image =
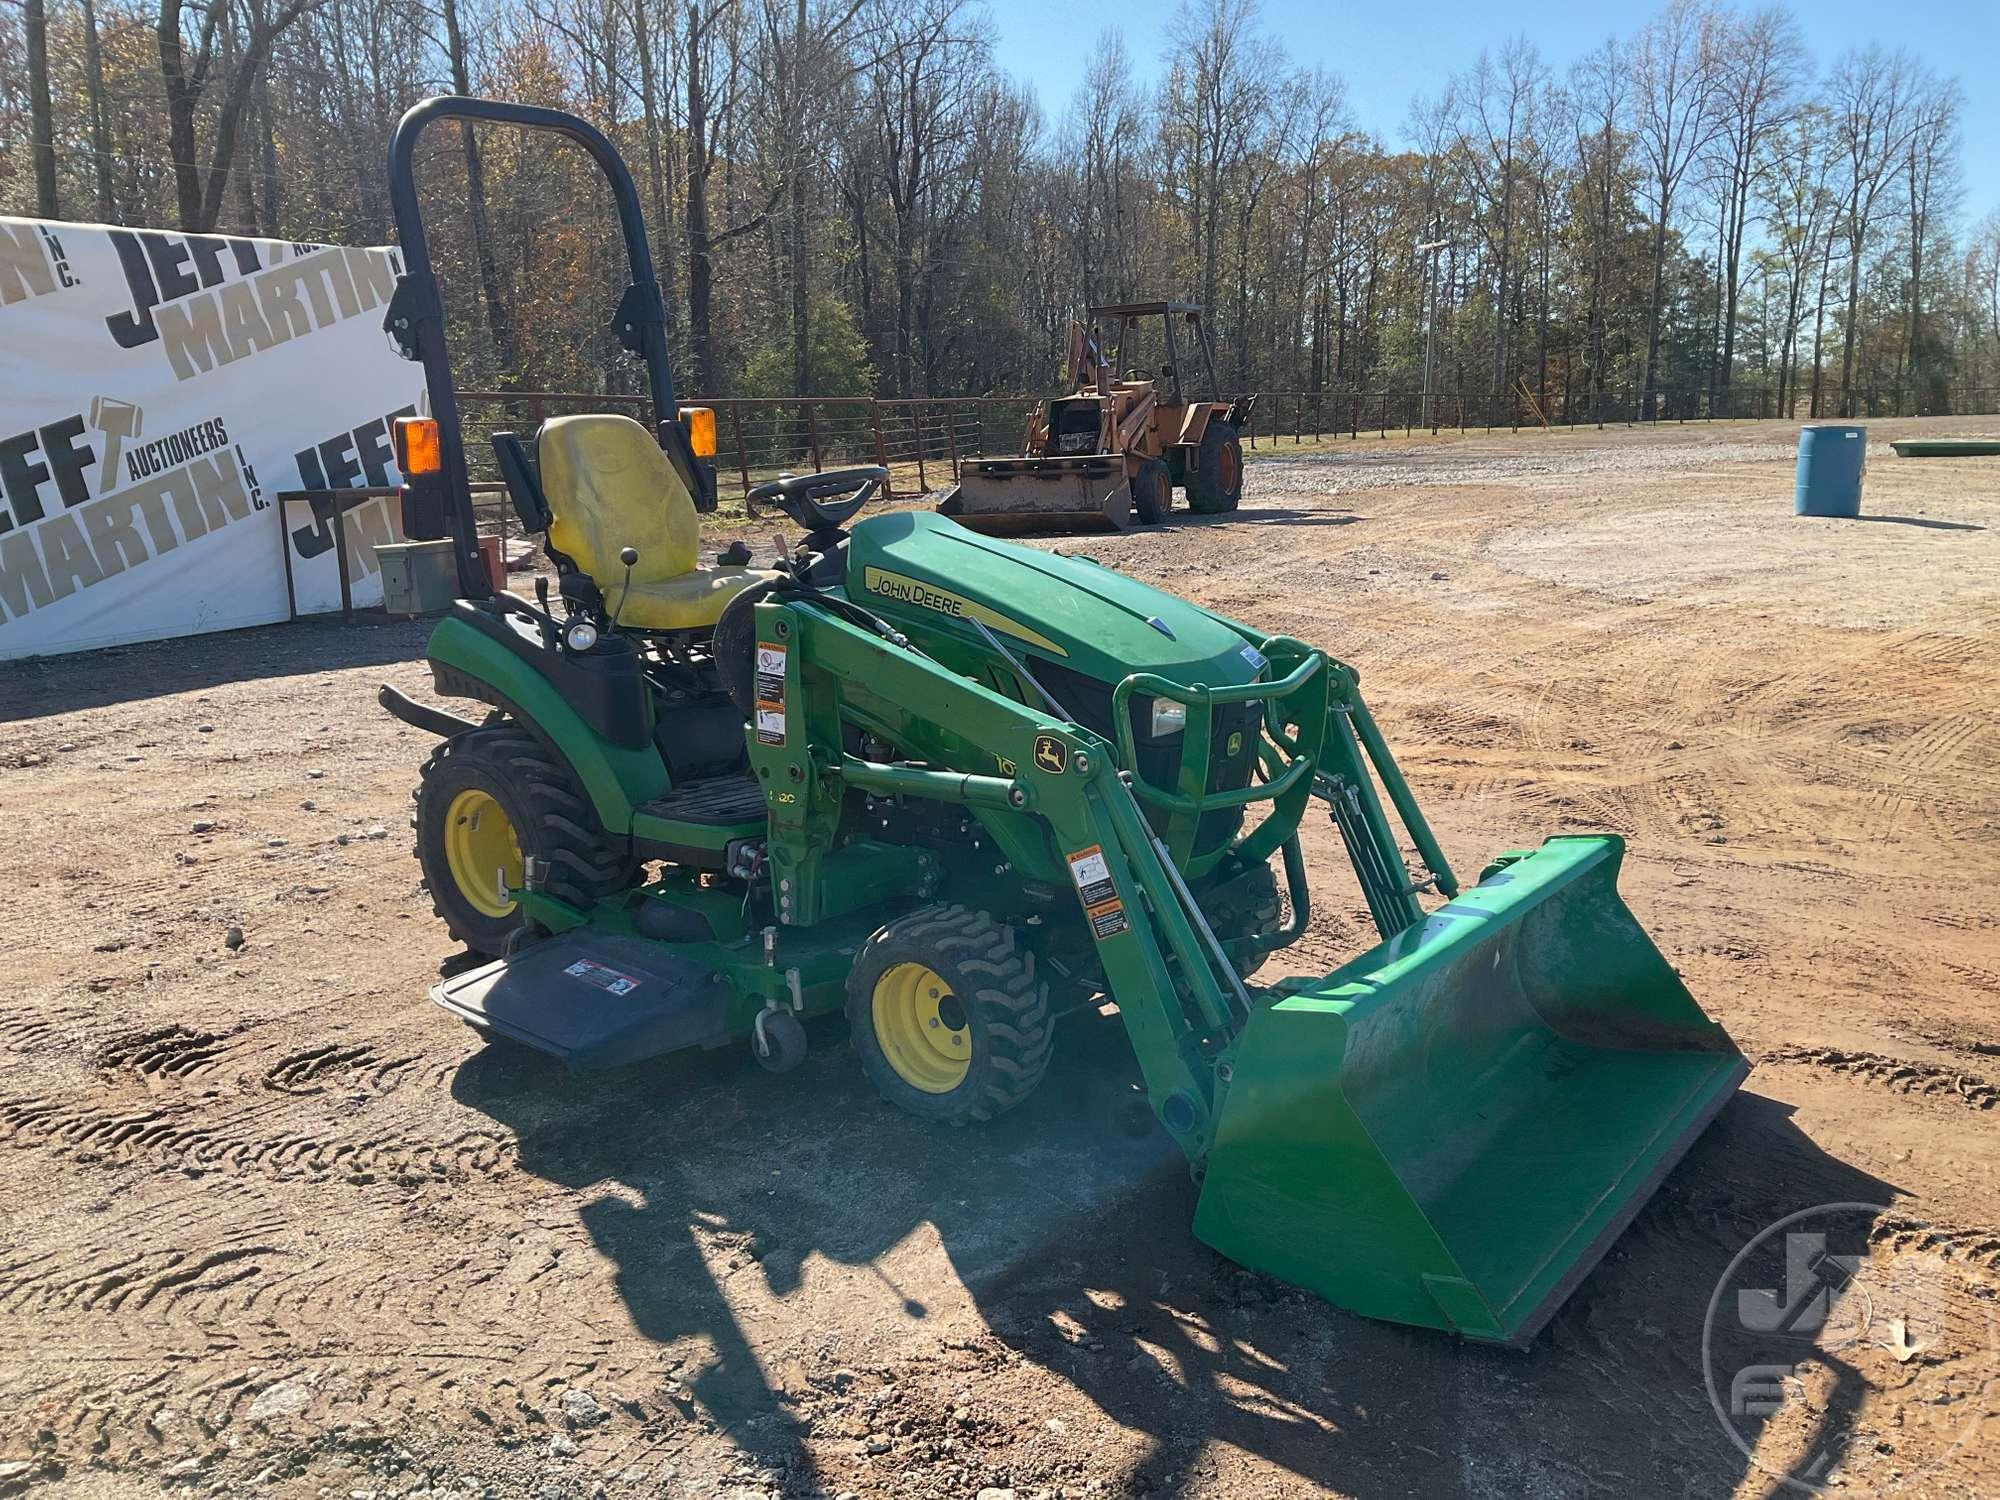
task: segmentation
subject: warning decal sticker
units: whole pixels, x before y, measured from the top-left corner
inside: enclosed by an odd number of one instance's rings
[[[1130,925],[1110,873],[1101,846],[1093,845],[1068,857],[1070,870],[1095,938],[1100,941],[1127,931]]]
[[[617,996],[627,995],[641,986],[642,980],[586,959],[580,959],[565,968],[563,972],[593,987]]]
[[[785,693],[786,647],[760,642],[756,652],[755,688],[756,704],[755,722],[759,744],[784,745],[786,732]]]

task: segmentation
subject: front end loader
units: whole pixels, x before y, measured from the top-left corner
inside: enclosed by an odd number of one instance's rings
[[[1156,525],[1168,518],[1176,488],[1184,492],[1192,512],[1223,515],[1236,509],[1244,486],[1240,433],[1256,399],[1216,400],[1212,352],[1198,306],[1165,301],[1089,307],[1085,322],[1072,322],[1066,365],[1071,389],[1029,412],[1021,456],[966,459],[957,482],[940,500],[938,511],[975,530],[1002,535],[1028,532],[1125,530],[1132,524]],[[1181,369],[1198,356],[1210,399],[1195,399],[1187,391]],[[1157,367],[1137,367],[1143,333],[1158,324]]]
[[[844,1010],[860,1065],[886,1100],[938,1125],[970,1125],[1029,1102],[1070,1012],[1115,1002],[1154,1114],[1201,1182],[1194,1232],[1221,1252],[1367,1315],[1514,1345],[1534,1336],[1746,1076],[1744,1058],[1694,1000],[1618,897],[1619,838],[1569,835],[1499,856],[1461,888],[1384,743],[1351,667],[1318,647],[1223,617],[1090,562],[1008,544],[929,513],[859,514],[885,475],[878,468],[778,479],[753,497],[790,515],[804,539],[763,568],[658,562],[695,497],[649,433],[623,417],[582,416],[498,445],[517,509],[545,535],[560,576],[560,606],[498,596],[462,600],[437,626],[428,650],[439,694],[484,706],[479,720],[418,705],[385,688],[385,706],[442,738],[418,789],[418,855],[442,919],[473,953],[431,991],[437,1003],[484,1034],[536,1046],[585,1069],[682,1048],[742,1045],[773,1071],[804,1058],[808,1017]],[[1327,974],[1255,982],[1260,966],[1307,931],[1316,898],[1300,836],[1309,815],[1332,819],[1379,940]],[[441,327],[424,324],[420,346],[442,355]]]

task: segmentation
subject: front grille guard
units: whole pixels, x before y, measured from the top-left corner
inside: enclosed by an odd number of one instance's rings
[[[1126,675],[1113,689],[1112,721],[1122,766],[1132,772],[1130,783],[1135,796],[1178,817],[1198,818],[1206,812],[1282,798],[1314,776],[1325,741],[1334,674],[1331,659],[1322,651],[1285,636],[1265,638],[1257,649],[1273,664],[1296,659],[1298,664],[1278,680],[1215,687],[1181,684],[1149,672]],[[1213,790],[1208,787],[1216,706],[1262,701],[1265,742],[1258,747],[1265,778],[1234,789]],[[1133,694],[1179,702],[1188,709],[1175,788],[1160,787],[1138,774],[1138,754],[1130,704]]]

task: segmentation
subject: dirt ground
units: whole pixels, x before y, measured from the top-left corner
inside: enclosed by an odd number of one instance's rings
[[[1192,1240],[1187,1173],[1134,1100],[1135,1072],[1115,1016],[1067,1022],[1037,1098],[993,1127],[938,1134],[876,1101],[835,1023],[799,1073],[772,1078],[731,1052],[586,1078],[482,1046],[421,999],[448,947],[420,889],[405,822],[425,738],[375,707],[379,680],[427,696],[421,625],[313,623],[0,668],[0,792],[15,853],[1,900],[8,974],[0,993],[0,1493],[119,1495],[160,1488],[281,1496],[888,1495],[1519,1496],[1776,1494],[1778,1469],[1834,1436],[1843,1492],[1950,1496],[2000,1493],[1990,1360],[2000,1235],[2000,461],[1899,461],[1878,441],[1905,429],[2000,430],[1995,420],[1875,426],[1863,521],[1791,518],[1793,430],[1775,425],[1352,443],[1255,461],[1236,517],[1061,545],[1358,663],[1375,711],[1460,871],[1550,833],[1606,828],[1630,839],[1623,891],[1696,995],[1756,1063],[1748,1084],[1531,1350],[1511,1354],[1363,1321],[1224,1261]],[[1951,1292],[1847,1350],[1832,1383],[1805,1378],[1740,1452],[1710,1408],[1701,1326],[1719,1275],[1754,1234],[1797,1208],[1844,1200],[1883,1205],[1871,1243]],[[1331,828],[1309,822],[1307,851],[1328,895],[1288,968],[1324,972],[1362,946],[1363,918]]]

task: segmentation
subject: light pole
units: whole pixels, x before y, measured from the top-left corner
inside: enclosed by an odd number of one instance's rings
[[[1437,288],[1438,254],[1450,246],[1449,240],[1442,239],[1415,245],[1415,252],[1420,256],[1429,255],[1429,291],[1424,366],[1423,389],[1420,426],[1430,427],[1432,419],[1432,402],[1437,306]]]

